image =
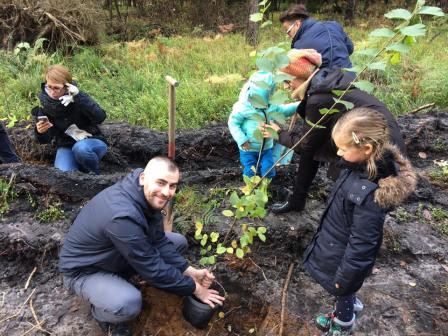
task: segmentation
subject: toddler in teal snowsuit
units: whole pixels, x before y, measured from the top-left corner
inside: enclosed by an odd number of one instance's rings
[[[238,101],[234,105],[228,120],[229,129],[240,150],[240,160],[243,167],[243,175],[250,177],[255,174],[251,167],[256,167],[260,148],[261,150],[261,156],[257,174],[262,177],[274,163],[272,152],[273,144],[273,139],[267,138],[261,141],[258,140],[252,135],[259,126],[260,122],[255,115],[260,115],[267,125],[274,120],[270,117],[270,113],[275,112],[279,112],[288,117],[294,114],[299,103],[298,102],[278,105],[270,103],[269,99],[275,88],[275,84],[272,73],[264,71],[258,71],[250,77],[241,90]],[[261,98],[267,106],[267,108],[257,108],[252,105],[250,101],[256,95]],[[275,169],[270,171],[267,177],[271,178],[275,176]]]

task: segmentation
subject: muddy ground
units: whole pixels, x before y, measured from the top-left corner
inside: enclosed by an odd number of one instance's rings
[[[166,152],[166,134],[124,124],[105,124],[104,129],[112,148],[102,163],[103,174],[99,176],[60,172],[50,166],[55,148],[35,145],[26,123],[11,130],[11,137],[18,151],[26,161],[22,164],[0,166],[0,178],[7,182],[13,177],[14,198],[7,201],[9,208],[0,218],[0,335],[47,335],[36,327],[36,318],[41,322],[41,328],[55,335],[99,335],[99,330],[89,314],[89,306],[64,289],[57,268],[57,255],[65,233],[82,205],[101,190],[112,184],[134,168],[143,166],[150,157]],[[410,115],[399,118],[412,162],[421,174],[418,189],[406,203],[386,217],[384,242],[373,273],[358,294],[367,306],[357,322],[356,335],[448,335],[448,219],[443,219],[443,210],[448,210],[448,186],[445,180],[427,178],[434,165],[433,160],[448,159],[448,113],[434,110],[426,114]],[[283,328],[283,335],[319,335],[312,321],[316,314],[331,309],[332,298],[306,274],[301,266],[301,254],[314,233],[331,183],[321,168],[313,188],[312,196],[304,212],[280,216],[268,215],[261,223],[268,228],[266,244],[255,244],[251,256],[243,261],[228,258],[217,263],[215,273],[227,291],[228,297],[222,310],[225,314],[222,319],[216,315],[206,330],[195,329],[182,319],[182,299],[152,288],[136,277],[132,280],[144,292],[144,311],[132,325],[137,336],[206,335],[275,335],[279,334],[282,290],[289,266],[295,264],[287,292]],[[241,180],[236,147],[224,125],[215,125],[197,131],[181,131],[177,138],[178,152],[177,160],[183,172],[183,184],[207,195],[211,188],[225,190],[239,185]],[[219,204],[207,221],[207,229],[226,233],[230,224],[228,219],[220,215],[226,199],[219,199]],[[278,198],[278,186],[290,184],[296,166],[281,168],[273,189],[273,200]],[[188,257],[193,264],[198,264],[199,248],[193,237],[193,222],[186,226],[184,219],[182,229],[187,231],[191,247]],[[188,221],[188,214],[180,213]]]

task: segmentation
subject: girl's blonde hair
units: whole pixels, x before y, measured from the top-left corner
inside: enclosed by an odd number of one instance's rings
[[[55,81],[53,82],[64,84],[68,83],[72,83],[72,76],[69,70],[65,67],[61,65],[60,66],[59,64],[48,67],[45,73],[45,81],[50,80]]]
[[[371,108],[356,108],[344,114],[336,123],[332,131],[332,138],[337,139],[339,143],[343,144],[348,147],[354,146],[358,147],[362,147],[368,144],[372,145],[372,153],[367,160],[367,168],[369,179],[373,179],[377,173],[377,169],[376,162],[382,157],[385,145],[389,143],[389,128],[386,120],[382,114],[372,109]]]

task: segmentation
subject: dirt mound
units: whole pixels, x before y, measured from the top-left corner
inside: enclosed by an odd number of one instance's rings
[[[0,180],[3,185],[11,180],[12,192],[0,195],[7,205],[0,220],[0,334],[20,336],[37,324],[33,312],[44,328],[56,335],[97,335],[99,330],[89,314],[89,306],[65,290],[57,268],[57,254],[64,235],[82,205],[95,194],[115,182],[133,167],[141,166],[152,156],[166,153],[167,134],[125,124],[106,124],[103,129],[111,144],[111,152],[105,160],[103,168],[105,174],[97,176],[78,173],[62,173],[50,166],[55,149],[50,146],[36,146],[31,139],[31,130],[23,124],[9,132],[20,154],[27,153],[27,163],[0,166]],[[443,217],[448,207],[448,187],[433,173],[438,167],[433,160],[446,160],[448,151],[448,112],[433,111],[427,114],[410,115],[398,118],[408,145],[408,154],[421,176],[417,190],[407,203],[391,212],[386,218],[384,241],[375,269],[359,293],[366,306],[364,313],[358,320],[356,335],[447,335],[448,325],[448,240],[447,236],[448,220]],[[278,335],[280,320],[282,289],[290,264],[295,263],[287,295],[283,335],[318,335],[312,321],[315,314],[331,309],[332,298],[306,274],[300,265],[302,252],[314,233],[331,183],[321,168],[305,211],[281,216],[268,215],[261,223],[268,228],[266,244],[255,244],[249,259],[224,258],[216,264],[215,274],[227,291],[228,298],[222,310],[224,317],[216,315],[206,331],[196,330],[183,320],[181,314],[181,298],[153,289],[136,277],[133,282],[144,292],[144,311],[132,326],[137,335]],[[239,185],[241,178],[237,150],[224,124],[197,130],[184,130],[177,135],[178,160],[183,172],[183,186],[195,187],[202,195],[220,187],[219,202],[208,219],[206,230],[226,233],[231,223],[221,213],[228,188]],[[199,245],[193,238],[192,223],[188,223],[188,236],[191,247],[188,257],[195,265],[199,258]],[[289,184],[295,169],[294,165],[280,169],[276,184]]]

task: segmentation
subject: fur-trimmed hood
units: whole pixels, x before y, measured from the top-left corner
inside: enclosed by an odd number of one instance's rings
[[[393,158],[397,166],[397,174],[388,176],[384,178],[380,178],[378,181],[378,187],[374,193],[374,198],[376,203],[383,208],[388,208],[396,206],[402,202],[415,190],[417,183],[417,174],[408,159],[404,157],[395,145],[387,145],[385,150],[390,152],[393,156]]]

